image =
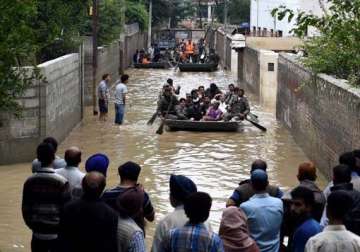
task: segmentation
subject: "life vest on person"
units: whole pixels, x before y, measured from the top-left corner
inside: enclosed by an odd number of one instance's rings
[[[186,42],[186,49],[185,53],[188,54],[193,54],[194,52],[194,47],[192,42],[191,44],[190,40],[187,44]]]
[[[146,58],[144,58],[142,62],[142,64],[149,64],[151,62]]]

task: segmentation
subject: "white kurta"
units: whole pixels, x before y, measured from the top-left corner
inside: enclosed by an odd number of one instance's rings
[[[324,230],[324,231],[309,239],[307,243],[305,248],[305,252],[360,252],[360,237],[349,231],[342,225],[328,225]]]

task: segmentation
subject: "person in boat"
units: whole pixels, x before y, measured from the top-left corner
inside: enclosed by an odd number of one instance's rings
[[[178,121],[179,120],[185,120],[189,119],[187,117],[187,109],[186,102],[185,98],[181,98],[178,105],[176,105],[175,109]]]
[[[169,78],[168,80],[167,78],[167,84],[172,88],[172,92],[176,95],[179,95],[180,93],[180,91],[181,87],[179,86],[177,86],[176,90],[173,84],[173,79]]]
[[[198,45],[199,55],[205,54],[205,42],[204,38],[202,38],[198,41]]]
[[[215,101],[210,107],[207,112],[206,114],[203,118],[204,121],[218,121],[222,120],[223,113],[222,112],[219,107],[220,103],[217,101]]]
[[[160,48],[159,48],[157,44],[155,44],[154,49],[154,53],[153,62],[158,62],[160,60],[161,56]]]
[[[151,45],[148,49],[148,53],[151,59],[154,58],[154,47],[152,43]]]
[[[199,86],[198,89],[197,94],[198,92],[198,96],[202,101],[205,97],[205,87],[203,86]]]
[[[150,64],[151,62],[148,57],[149,56],[145,56],[143,59],[142,64]]]
[[[228,87],[228,91],[226,93],[224,99],[225,97],[225,103],[228,104],[229,104],[230,101],[234,94],[234,88],[235,88],[234,84],[229,84]]]
[[[229,103],[229,108],[228,112],[224,115],[224,121],[230,121],[231,119],[240,120],[244,120],[247,114],[250,113],[250,108],[248,100],[244,95],[244,90],[237,87],[235,87],[234,90],[234,94],[230,102]]]
[[[145,56],[145,52],[143,48],[142,50],[140,50],[139,54],[139,58],[138,63],[141,63],[141,65]]]
[[[206,114],[211,105],[211,101],[209,97],[207,96],[206,96],[202,99],[201,106],[201,110],[203,115],[207,115]]]
[[[210,49],[210,51],[209,55],[207,59],[207,63],[214,64],[218,65],[217,64],[219,63],[220,59],[219,55],[216,54],[214,49]]]
[[[222,93],[220,89],[219,89],[215,83],[211,83],[209,88],[205,90],[205,95],[210,98],[211,101],[215,96],[215,95],[220,94]]]
[[[193,59],[194,54],[194,45],[191,39],[186,43],[185,48],[185,53],[188,59],[190,59],[190,62],[192,57]]]
[[[191,94],[190,93],[186,93],[185,104],[186,102],[186,107],[190,107],[192,105],[192,101]]]
[[[164,91],[162,96],[158,104],[157,112],[158,116],[169,119],[177,119],[177,116],[175,108],[178,103],[179,103],[177,98],[172,92],[172,88],[168,85],[164,87]]]
[[[138,48],[133,56],[133,63],[135,64],[139,63],[139,51]]]
[[[195,98],[194,100],[193,98],[191,105],[188,107],[187,112],[187,117],[191,120],[200,121],[202,119],[203,115],[202,111],[202,107],[200,103],[200,99],[199,98]]]

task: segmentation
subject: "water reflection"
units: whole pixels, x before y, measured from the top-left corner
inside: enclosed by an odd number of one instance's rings
[[[181,85],[181,96],[200,85],[208,87],[211,82],[217,83],[222,88],[235,81],[231,74],[220,71],[213,73],[179,73],[172,70],[128,70],[131,77],[129,85],[129,103],[127,108],[125,125],[120,127],[113,124],[114,108],[110,107],[109,120],[105,123],[99,122],[92,114],[90,108],[86,109],[85,119],[68,137],[59,148],[59,154],[63,154],[66,148],[75,145],[80,147],[83,152],[83,160],[97,152],[102,152],[108,155],[111,161],[108,176],[107,187],[115,186],[118,182],[117,168],[119,164],[131,160],[139,163],[143,168],[140,179],[149,193],[156,209],[156,221],[172,209],[167,199],[169,198],[168,180],[171,173],[187,175],[197,183],[199,190],[209,192],[213,198],[213,204],[210,220],[215,230],[217,230],[222,210],[228,197],[240,181],[247,178],[249,173],[249,166],[253,160],[260,157],[268,161],[270,182],[279,185],[285,190],[296,184],[296,173],[297,165],[307,159],[302,151],[298,148],[289,134],[275,119],[273,112],[264,112],[261,106],[257,102],[257,98],[248,93],[253,110],[259,117],[262,124],[268,128],[268,132],[264,133],[248,124],[242,133],[212,133],[166,132],[160,136],[155,134],[158,124],[149,127],[145,124],[155,110],[157,96],[161,87],[168,77],[173,78],[175,85]],[[31,233],[23,222],[21,214],[21,193],[23,182],[30,173],[30,164],[20,164],[9,166],[0,167],[0,177],[5,178],[0,185],[0,251],[29,251]],[[151,223],[148,227],[147,243],[150,244],[155,225]],[[325,182],[323,177],[319,176],[321,187]]]

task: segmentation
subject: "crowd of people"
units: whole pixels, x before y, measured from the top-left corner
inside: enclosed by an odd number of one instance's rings
[[[157,44],[153,44],[147,49],[136,50],[135,54],[133,56],[133,63],[135,64],[139,63],[142,64],[146,64],[162,62],[187,63],[213,63],[218,64],[220,59],[218,55],[216,54],[214,49],[211,49],[207,52],[204,38],[200,38],[197,43],[194,42],[190,39],[186,41],[183,39],[177,43],[173,49],[168,48],[162,53],[160,48]]]
[[[206,192],[199,192],[195,183],[188,177],[181,175],[171,175],[169,179],[169,203],[175,209],[157,223],[152,245],[150,251],[171,252],[223,252],[276,252],[280,251],[309,252],[360,252],[360,149],[342,154],[339,158],[339,164],[333,168],[333,179],[323,192],[316,184],[316,169],[313,163],[307,162],[299,165],[297,177],[300,184],[285,194],[278,186],[269,184],[266,161],[256,159],[251,166],[249,179],[241,181],[227,201],[223,212],[219,230],[215,232],[208,221],[213,198]],[[117,186],[105,190],[107,171],[110,161],[106,155],[99,153],[93,155],[85,161],[85,174],[79,168],[82,158],[81,150],[74,146],[65,151],[64,159],[56,155],[58,141],[48,136],[37,148],[37,157],[32,164],[32,175],[25,181],[23,189],[22,212],[25,223],[32,231],[31,248],[33,252],[52,251],[106,251],[145,252],[146,221],[154,222],[156,210],[152,204],[150,195],[138,181],[141,170],[140,165],[130,161],[120,165],[118,169],[120,180]]]
[[[244,95],[245,94],[244,90],[237,87],[233,84],[229,84],[227,92],[222,92],[214,82],[206,90],[204,86],[200,86],[196,89],[192,89],[191,93],[186,94],[186,98],[177,98],[180,92],[180,87],[175,88],[172,79],[168,79],[159,96],[157,112],[160,117],[173,120],[218,121],[243,120],[250,113],[250,108],[248,100]]]

